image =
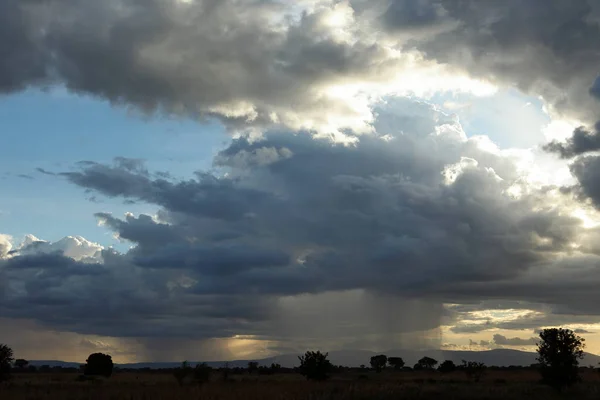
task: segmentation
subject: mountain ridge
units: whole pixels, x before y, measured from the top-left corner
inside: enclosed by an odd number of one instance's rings
[[[441,362],[445,360],[451,360],[456,363],[460,363],[464,360],[482,362],[489,366],[507,367],[512,365],[517,366],[527,366],[536,363],[537,353],[510,349],[496,349],[481,351],[459,350],[411,350],[393,349],[388,351],[378,352],[367,350],[339,350],[329,352],[329,358],[334,365],[341,365],[351,367],[357,367],[363,364],[368,366],[371,356],[378,354],[384,354],[391,356],[402,357],[407,366],[412,366],[423,356],[431,357]],[[256,361],[261,365],[271,365],[271,363],[277,363],[284,367],[293,367],[298,365],[298,354],[285,354],[259,359],[254,358],[241,360],[223,361],[205,361],[210,367],[223,367],[226,363],[231,367],[246,367],[249,361]],[[115,363],[116,367],[133,369],[146,368],[154,369],[167,368],[174,368],[179,366],[181,362],[168,362],[161,362]],[[30,360],[30,365],[38,366],[47,365],[51,367],[73,367],[77,368],[83,363],[54,360]],[[600,356],[590,353],[584,353],[584,359],[580,361],[580,366],[598,366],[600,362]],[[189,362],[192,366],[203,361]]]

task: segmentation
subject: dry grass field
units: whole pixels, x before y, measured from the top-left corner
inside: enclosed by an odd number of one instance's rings
[[[224,383],[216,373],[212,381],[201,386],[192,384],[179,386],[171,374],[163,373],[116,372],[110,379],[83,382],[77,381],[77,373],[15,374],[10,382],[0,385],[0,400],[160,400],[180,399],[225,400],[241,399],[249,400],[365,400],[420,399],[520,399],[534,400],[571,399],[600,399],[600,374],[594,370],[584,371],[582,383],[565,393],[559,394],[538,383],[539,377],[535,371],[489,371],[480,383],[468,382],[461,372],[446,374],[419,372],[398,372],[386,371],[380,375],[370,372],[366,374],[348,372],[335,375],[327,382],[308,382],[296,374],[286,374],[266,376],[247,375],[237,375]]]

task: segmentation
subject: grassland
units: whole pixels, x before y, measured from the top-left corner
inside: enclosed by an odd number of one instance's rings
[[[600,399],[600,374],[592,369],[583,372],[583,382],[565,393],[557,393],[539,383],[539,375],[534,371],[489,371],[480,383],[469,382],[462,373],[441,374],[434,372],[403,372],[385,371],[380,374],[346,372],[334,375],[328,382],[308,382],[296,374],[261,376],[244,374],[233,376],[225,383],[217,373],[212,377],[212,381],[202,385],[191,384],[180,386],[170,373],[157,373],[116,372],[111,378],[82,382],[77,380],[79,373],[55,373],[15,374],[10,382],[0,385],[0,400],[161,400],[174,399],[231,400],[236,399],[259,400],[369,400],[416,399],[525,399],[529,400],[576,399]]]

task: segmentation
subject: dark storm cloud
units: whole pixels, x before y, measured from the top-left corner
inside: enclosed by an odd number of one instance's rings
[[[589,198],[598,209],[600,206],[600,173],[598,168],[600,168],[600,157],[597,156],[590,155],[582,157],[576,159],[570,167],[571,173],[578,179],[578,184],[575,188],[576,193],[580,194],[583,199]]]
[[[355,128],[370,117],[361,114],[344,99],[329,97],[323,89],[335,84],[358,83],[384,83],[393,79],[407,61],[393,51],[399,48],[421,51],[428,58],[460,68],[474,76],[517,87],[529,93],[542,95],[556,110],[588,122],[597,120],[598,102],[592,102],[590,95],[597,96],[600,59],[600,11],[594,1],[546,0],[513,0],[501,2],[438,0],[353,0],[348,3],[299,1],[294,3],[270,0],[234,1],[199,0],[188,2],[177,0],[110,0],[99,2],[83,0],[4,0],[0,6],[0,92],[9,92],[50,85],[63,85],[70,91],[105,98],[116,104],[132,106],[145,112],[164,112],[203,118],[217,117],[231,127],[243,129],[253,126],[283,125],[296,129],[332,129],[331,124],[336,119],[337,128]],[[382,29],[400,42],[397,47],[374,39]],[[349,19],[336,27],[333,12]]]
[[[219,180],[214,176],[204,173],[198,173],[196,179],[174,182],[163,179],[152,179],[145,173],[141,173],[122,167],[118,162],[111,166],[99,164],[90,165],[81,172],[66,172],[60,174],[73,183],[85,188],[94,190],[111,197],[123,197],[129,200],[139,200],[160,205],[171,211],[200,216],[208,216],[220,219],[242,219],[250,208],[250,204],[257,203],[267,205],[272,195],[257,189],[236,187],[234,180]]]
[[[600,75],[594,82],[594,83],[590,89],[590,94],[599,100],[600,100]]]
[[[524,339],[516,337],[512,338],[508,338],[505,336],[496,333],[493,337],[493,341],[496,345],[517,346],[527,346],[536,345],[539,341],[539,339],[535,337],[532,337],[528,339]]]
[[[464,68],[469,74],[501,82],[535,95],[542,95],[555,111],[590,123],[597,119],[600,108],[600,103],[592,101],[590,94],[598,96],[598,81],[593,85],[600,71],[600,7],[596,1],[546,0],[510,0],[501,2],[469,0],[465,1],[445,0],[384,0],[389,6],[381,15],[381,22],[390,34],[405,40],[408,46],[415,46],[430,58]],[[402,36],[405,31],[413,32],[418,28],[426,30],[431,34],[422,36]]]
[[[353,333],[376,329],[388,333],[437,328],[445,313],[440,303],[453,300],[472,301],[486,297],[559,302],[575,309],[586,306],[571,291],[589,295],[595,279],[580,280],[576,269],[549,280],[544,274],[558,253],[571,251],[570,243],[578,236],[579,220],[562,215],[553,204],[545,205],[543,194],[529,187],[530,194],[514,199],[505,192],[522,178],[511,159],[482,149],[476,139],[467,139],[457,121],[426,104],[403,99],[391,99],[377,110],[376,135],[361,136],[355,145],[337,144],[302,133],[270,132],[261,140],[236,139],[214,159],[219,174],[197,173],[194,178],[181,181],[153,176],[142,164],[117,159],[113,165],[86,163],[58,176],[97,194],[149,203],[162,207],[155,217],[127,215],[123,220],[106,213],[96,214],[102,224],[135,247],[123,254],[111,250],[82,254],[82,261],[65,260],[53,253],[46,262],[16,254],[0,266],[11,282],[0,306],[5,316],[32,318],[61,329],[116,336],[184,336],[219,337],[237,334],[254,334],[263,337],[288,337],[307,327],[318,316],[308,315],[306,309],[335,310],[323,320],[322,334],[331,336],[348,334],[332,328],[344,316],[344,326],[354,322]],[[104,273],[94,276],[77,272],[98,261]],[[320,297],[332,292],[353,294],[345,300]],[[295,296],[310,293],[308,300],[279,300],[284,296]],[[403,310],[402,322],[392,323],[399,309]],[[43,306],[45,299],[54,308],[51,314]],[[417,299],[427,304],[408,306],[408,302]]]
[[[581,154],[600,150],[600,120],[595,125],[593,130],[589,130],[582,127],[577,128],[574,132],[571,138],[568,139],[563,143],[557,141],[553,141],[544,146],[545,151],[556,153],[563,159],[569,159]]]
[[[293,8],[286,2],[266,0],[236,1],[199,0],[188,2],[177,0],[110,0],[99,2],[83,0],[61,0],[39,1],[4,0],[0,6],[0,91],[9,92],[51,84],[64,85],[70,91],[102,97],[116,104],[132,105],[144,111],[182,114],[206,118],[216,116],[231,126],[244,128],[248,125],[314,123],[328,123],[323,110],[339,115],[353,112],[345,103],[326,98],[321,92],[322,86],[350,79],[376,81],[398,66],[396,61],[390,59],[384,48],[360,37],[350,41],[337,40],[334,29],[327,26],[327,16],[334,4],[312,10],[308,2],[297,2]]]

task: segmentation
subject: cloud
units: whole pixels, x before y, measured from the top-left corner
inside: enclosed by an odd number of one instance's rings
[[[84,0],[33,2],[6,0],[0,9],[2,29],[0,51],[4,56],[0,68],[0,92],[9,93],[31,87],[63,86],[71,92],[95,96],[147,113],[186,115],[203,120],[217,118],[232,130],[241,131],[277,127],[339,135],[349,129],[368,133],[375,117],[370,106],[387,94],[414,93],[425,95],[436,91],[457,90],[488,93],[492,83],[514,87],[531,94],[543,96],[552,112],[589,123],[597,119],[598,105],[591,97],[597,96],[600,35],[598,6],[590,1],[575,2],[532,0],[509,0],[500,5],[487,2],[456,2],[452,0],[296,1],[293,6],[281,1],[253,0],[249,2],[198,0],[187,2],[176,0],[152,0],[140,4],[133,0],[109,0],[93,4]]]
[[[528,338],[529,339],[524,339],[516,337],[512,338],[508,338],[504,336],[496,333],[493,337],[493,341],[496,345],[515,346],[529,346],[538,344],[539,339],[534,337]]]
[[[596,97],[599,101],[600,99],[600,75],[599,78],[598,76],[594,82],[594,83],[590,89],[590,94],[594,97]]]
[[[34,169],[36,170],[36,171],[43,174],[52,176],[56,175],[55,173],[44,169],[39,167],[38,167]]]
[[[486,340],[481,340],[478,342],[471,339],[469,339],[469,346],[478,346],[487,347],[494,343]]]
[[[419,49],[430,59],[464,68],[469,74],[517,87],[525,92],[543,96],[552,112],[589,123],[595,121],[598,115],[598,105],[589,95],[597,95],[598,76],[600,61],[600,11],[597,3],[590,1],[568,2],[561,0],[511,0],[500,3],[488,2],[441,0],[415,1],[391,0],[387,9],[380,14],[381,25],[388,31],[389,35]],[[427,32],[419,36],[413,33],[418,30]]]
[[[579,195],[583,200],[587,199],[591,199],[596,208],[600,207],[600,178],[597,167],[600,167],[600,156],[590,155],[576,159],[570,166],[571,173],[576,177],[578,184],[574,186],[575,193]]]
[[[544,149],[549,152],[556,153],[563,159],[569,159],[579,155],[600,150],[600,120],[594,126],[593,130],[589,130],[583,127],[580,127],[575,130],[571,138],[568,138],[565,143],[553,141],[545,145]]]
[[[2,234],[0,234],[0,259],[2,259],[6,257],[10,252],[12,248],[12,237],[8,235]]]
[[[118,337],[224,338],[241,335],[283,343],[288,339],[307,346],[322,342],[340,346],[351,342],[395,344],[399,333],[428,332],[427,340],[440,341],[439,325],[448,315],[442,303],[466,303],[488,298],[539,301],[586,313],[600,276],[589,268],[599,261],[591,254],[580,266],[570,254],[572,242],[581,235],[580,221],[561,212],[555,205],[562,197],[548,197],[548,190],[528,185],[524,170],[517,168],[514,153],[501,152],[478,138],[467,138],[457,119],[425,103],[397,97],[376,106],[375,134],[357,137],[353,143],[341,144],[301,132],[269,131],[259,140],[237,138],[215,158],[214,172],[196,172],[191,178],[180,180],[151,173],[140,163],[118,158],[113,164],[85,162],[57,175],[94,194],[148,203],[160,207],[156,215],[129,215],[120,219],[108,213],[97,213],[99,222],[133,247],[123,254],[73,237],[51,244],[32,237],[0,264],[6,283],[0,310],[5,317],[31,319],[49,327],[81,333]],[[515,185],[523,189],[520,196],[510,195]],[[562,265],[554,260],[562,254]]]
[[[152,0],[142,3],[132,0],[111,0],[95,3],[84,0],[29,2],[6,0],[0,8],[2,30],[0,46],[3,59],[0,65],[0,92],[13,92],[30,87],[63,86],[72,92],[95,96],[148,113],[167,113],[207,119],[217,118],[234,130],[283,125],[295,129],[306,129],[329,133],[344,129],[369,131],[371,96],[378,97],[378,91],[398,93],[416,86],[425,88],[435,69],[435,81],[448,74],[445,68],[424,61],[414,52],[402,52],[375,39],[378,31],[356,19],[353,8],[346,2],[301,0],[291,4],[279,1],[252,0],[248,2],[200,0],[188,2],[177,0]],[[419,80],[398,79],[402,72],[418,76]],[[449,86],[459,90],[466,87],[464,80]],[[421,65],[429,72],[423,73],[416,67]],[[443,87],[452,79],[441,79]]]

